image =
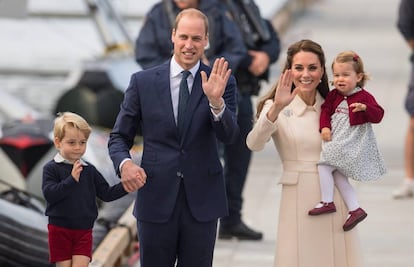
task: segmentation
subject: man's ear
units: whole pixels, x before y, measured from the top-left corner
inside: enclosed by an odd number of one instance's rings
[[[174,28],[173,30],[172,28],[171,39],[172,43],[174,43],[174,38],[176,33]]]
[[[207,33],[205,38],[206,42],[205,50],[206,48],[207,50],[210,46],[209,38],[209,34]]]

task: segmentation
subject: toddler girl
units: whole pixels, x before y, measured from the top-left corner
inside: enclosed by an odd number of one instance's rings
[[[344,232],[350,230],[367,217],[367,213],[359,206],[355,191],[347,178],[359,181],[369,181],[379,179],[386,171],[384,161],[378,149],[375,136],[372,127],[372,123],[379,123],[383,118],[384,110],[376,101],[374,97],[363,88],[368,77],[364,71],[363,63],[360,57],[353,51],[346,51],[337,55],[332,65],[334,89],[330,91],[321,107],[320,128],[322,140],[322,150],[318,168],[320,177],[321,201],[313,209],[309,211],[309,215],[319,215],[337,211],[333,201],[334,185],[338,188],[349,211],[349,215],[343,227]]]

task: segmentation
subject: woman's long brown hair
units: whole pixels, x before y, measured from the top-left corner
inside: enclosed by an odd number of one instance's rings
[[[304,51],[313,53],[317,55],[323,69],[323,75],[321,81],[318,86],[317,89],[324,99],[328,93],[330,89],[329,88],[328,77],[327,77],[325,64],[326,62],[324,52],[321,46],[317,43],[313,41],[308,39],[303,40],[299,41],[290,45],[287,51],[287,56],[286,61],[284,67],[282,71],[283,72],[288,69],[291,69],[293,57],[299,52]],[[257,108],[257,112],[256,117],[258,118],[266,100],[274,98],[277,86],[279,81],[277,81],[275,85],[272,87],[270,91],[263,96],[258,103]],[[292,83],[292,92],[295,87]]]

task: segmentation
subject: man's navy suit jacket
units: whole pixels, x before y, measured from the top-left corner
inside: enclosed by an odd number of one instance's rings
[[[183,182],[189,207],[195,219],[201,222],[210,221],[227,215],[228,211],[222,165],[219,158],[217,140],[227,144],[233,142],[239,133],[236,115],[237,89],[234,77],[230,77],[223,96],[226,106],[221,120],[215,121],[209,106],[208,100],[202,89],[200,71],[205,71],[209,77],[211,69],[202,63],[196,75],[187,107],[183,137],[179,136],[178,130],[174,117],[170,89],[170,61],[158,66],[132,74],[123,102],[109,140],[109,152],[115,168],[119,175],[119,163],[130,156],[129,152],[138,129],[141,128],[143,139],[143,152],[141,164],[147,175],[147,183],[138,190],[135,204],[134,213],[138,220],[150,222],[166,222],[172,214],[181,182]]]

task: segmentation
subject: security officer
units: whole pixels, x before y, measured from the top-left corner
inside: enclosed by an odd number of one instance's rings
[[[261,240],[263,237],[262,233],[249,228],[242,220],[241,212],[243,201],[242,194],[251,158],[251,152],[247,147],[246,142],[246,138],[253,125],[253,118],[252,97],[259,94],[261,80],[267,81],[269,77],[269,68],[272,63],[276,62],[279,56],[280,48],[279,36],[269,21],[262,18],[259,10],[256,4],[251,0],[221,0],[227,7],[229,14],[238,25],[240,31],[248,51],[244,56],[237,69],[235,74],[239,91],[238,100],[238,122],[240,130],[240,135],[238,139],[234,144],[224,146],[224,168],[229,208],[229,216],[221,219],[220,223],[219,234],[219,239],[229,239],[234,237],[240,240]]]
[[[407,132],[405,140],[405,177],[402,183],[398,188],[394,190],[392,194],[394,199],[412,198],[414,195],[414,0],[400,0],[397,21],[397,27],[402,36],[406,41],[411,50],[410,62],[411,64],[411,70],[408,85],[408,91],[405,100],[405,108],[409,116],[409,125],[407,128]]]

